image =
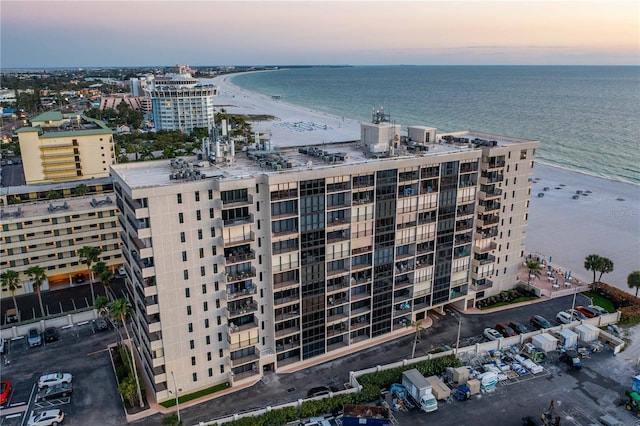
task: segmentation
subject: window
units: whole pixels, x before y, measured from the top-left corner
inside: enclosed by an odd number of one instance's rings
[[[197,380],[197,373],[192,373],[192,378],[195,383]]]
[[[213,199],[213,190],[209,189],[211,190],[208,190],[208,199],[211,200]]]
[[[195,366],[196,364],[196,357],[194,356],[191,357],[191,362],[192,366]]]
[[[190,349],[194,350],[193,349],[195,348],[195,344],[194,340],[190,340]]]
[[[219,309],[220,307],[220,300],[218,299],[216,299],[216,308]]]
[[[207,292],[207,288],[206,284],[202,284],[202,294],[206,294]]]
[[[186,241],[185,233],[184,232],[180,232],[180,239],[181,243],[185,243]]]
[[[215,227],[211,227],[210,230],[211,237],[214,238],[215,236]]]
[[[205,312],[208,311],[208,302],[206,301],[204,302],[203,303],[203,309]]]
[[[186,251],[182,251],[182,261],[185,262],[187,261],[187,253]]]
[[[221,316],[217,316],[217,325],[221,325]]]
[[[196,218],[199,222],[201,219],[201,212],[202,211],[198,210],[196,212]]]
[[[199,191],[196,191],[195,194],[195,201],[198,202],[200,201],[200,196]]]
[[[212,368],[208,368],[208,376],[211,377],[213,376],[213,370]]]
[[[188,330],[191,334],[193,331],[193,325],[192,323],[188,323]]]
[[[224,353],[223,349],[219,349],[219,357],[222,358],[224,357]]]
[[[201,266],[200,269],[201,276],[205,276],[206,275],[205,266]]]
[[[190,305],[187,305],[187,315],[191,315],[192,314],[192,310]]]
[[[208,334],[205,338],[206,343],[208,346],[211,342],[210,337]]]
[[[219,283],[220,282],[216,281],[214,283],[214,291],[217,291],[215,292],[219,291]]]
[[[224,373],[224,365],[220,365],[220,372],[221,374]]]
[[[211,352],[207,352],[207,361],[211,361],[212,360],[212,356]]]
[[[198,239],[201,240],[203,239],[203,234],[201,229],[198,229]]]
[[[182,224],[184,223],[184,216],[182,212],[181,212],[178,214],[179,218],[179,223]]]
[[[209,328],[209,320],[207,317],[204,322],[205,324],[205,328]]]
[[[189,288],[185,288],[185,297],[188,298],[190,297],[190,290]]]
[[[204,250],[203,248],[199,248],[199,256],[201,259],[204,258]]]
[[[188,270],[183,270],[183,274],[184,280],[188,280],[189,279],[189,275]]]
[[[178,204],[182,204],[182,194],[177,194],[177,202]]]
[[[218,333],[218,341],[221,342],[222,342],[223,338],[222,337],[222,333]]]
[[[211,217],[213,220],[214,216],[214,210],[215,209],[211,208],[209,210],[210,219]]]

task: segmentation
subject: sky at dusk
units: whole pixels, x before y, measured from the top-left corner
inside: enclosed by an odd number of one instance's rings
[[[332,1],[325,2],[305,1],[286,2],[266,1],[45,1],[2,1],[0,5],[0,66],[4,68],[45,67],[167,66],[179,63],[193,65],[310,65],[333,64],[368,65],[406,64],[427,65],[486,64],[561,65],[640,65],[640,2],[636,0],[623,2],[609,1],[410,1],[406,2]]]

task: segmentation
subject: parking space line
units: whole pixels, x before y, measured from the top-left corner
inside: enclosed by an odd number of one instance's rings
[[[5,416],[5,417],[9,419],[12,418],[20,417],[23,415],[20,413],[15,413],[17,414],[13,414]]]

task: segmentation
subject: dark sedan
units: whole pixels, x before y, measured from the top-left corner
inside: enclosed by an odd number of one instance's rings
[[[37,397],[37,401],[42,401],[47,400],[64,397],[71,395],[73,391],[73,387],[71,383],[64,383],[54,386],[48,387],[38,392]]]

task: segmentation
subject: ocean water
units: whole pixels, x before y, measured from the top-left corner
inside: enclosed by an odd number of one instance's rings
[[[277,71],[233,75],[232,82],[242,88],[267,95],[280,95],[283,101],[332,114],[358,120],[370,121],[372,108],[384,107],[393,122],[402,125],[424,125],[436,127],[443,131],[470,130],[541,140],[537,158],[541,162],[611,179],[640,184],[640,67],[626,66],[356,66],[352,67],[319,67],[284,69]]]

